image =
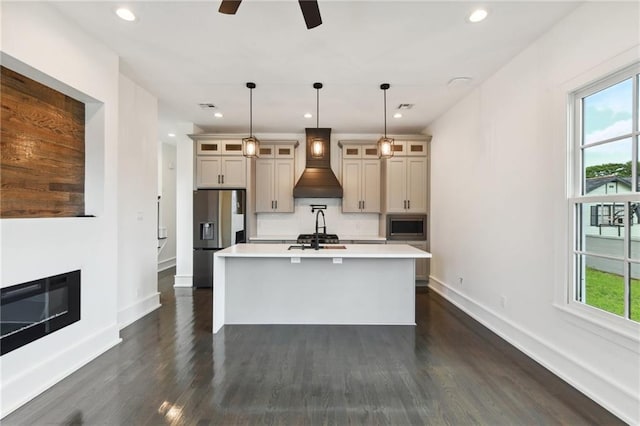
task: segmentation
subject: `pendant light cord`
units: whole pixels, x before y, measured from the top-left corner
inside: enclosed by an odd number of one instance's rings
[[[253,88],[250,88],[250,137],[253,137],[252,132],[252,94]]]
[[[319,88],[316,88],[317,96],[317,115],[316,113],[317,121],[317,126],[315,127],[319,128]]]
[[[387,124],[386,119],[387,115],[386,108],[387,104],[386,97],[386,89],[383,90],[384,94],[384,136],[386,140],[387,134]]]

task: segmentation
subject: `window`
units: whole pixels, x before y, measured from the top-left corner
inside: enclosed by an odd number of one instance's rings
[[[631,321],[640,322],[640,198],[638,172],[639,131],[640,63],[574,93],[574,128],[573,189],[569,201],[573,213],[574,233],[572,252],[575,282],[570,296],[573,301],[604,311]]]
[[[624,226],[624,204],[607,204],[602,203],[591,206],[591,226],[616,226],[619,228]]]

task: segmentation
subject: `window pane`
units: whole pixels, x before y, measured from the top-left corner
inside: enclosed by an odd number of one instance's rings
[[[629,204],[629,209],[631,213],[631,218],[630,225],[631,223],[630,234],[631,239],[630,242],[630,257],[633,259],[640,259],[640,202],[633,202]]]
[[[632,107],[633,89],[632,79],[630,78],[584,98],[583,101],[583,144],[600,141],[631,133],[632,127]]]
[[[635,321],[640,322],[640,264],[631,263],[631,272],[630,299],[630,319]]]
[[[624,262],[600,258],[593,256],[585,256],[581,255],[580,260],[582,266],[580,273],[577,292],[577,300],[589,305],[620,316],[624,315]]]
[[[580,206],[581,221],[581,238],[578,250],[585,251],[590,253],[616,257],[623,259],[625,255],[624,248],[624,233],[625,229],[624,212],[624,203],[585,203]]]
[[[631,182],[631,166],[632,150],[631,139],[625,139],[623,140],[599,145],[583,149],[583,175],[585,179],[583,189],[583,194],[587,195],[621,193],[627,193],[632,191]]]

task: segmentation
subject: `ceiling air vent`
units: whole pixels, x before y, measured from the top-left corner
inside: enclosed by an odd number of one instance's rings
[[[210,103],[200,103],[198,104],[200,108],[205,110],[210,109],[215,109],[216,107],[214,104]]]
[[[414,104],[402,103],[404,104],[399,104],[399,107],[398,105],[397,109],[402,110],[408,110],[413,108]]]

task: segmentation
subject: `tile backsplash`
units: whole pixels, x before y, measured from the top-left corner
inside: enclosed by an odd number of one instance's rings
[[[294,237],[301,233],[313,233],[315,229],[315,213],[311,212],[310,204],[326,204],[325,216],[327,228],[327,233],[332,233],[341,236],[377,236],[379,232],[379,225],[380,215],[369,213],[342,213],[341,208],[342,199],[332,198],[324,199],[316,198],[300,198],[295,200],[295,213],[257,213],[257,236],[271,236]]]

